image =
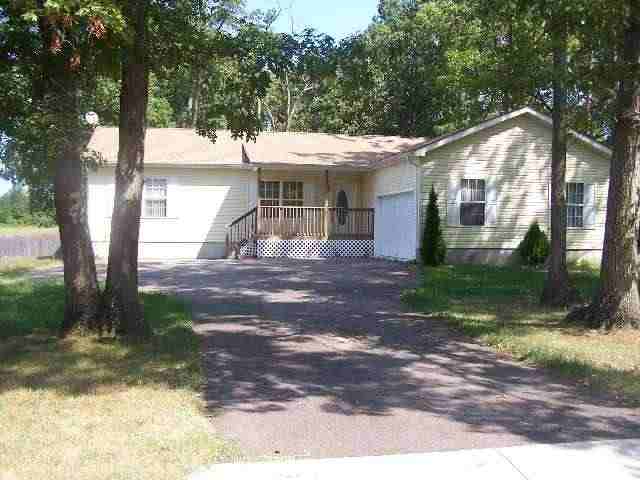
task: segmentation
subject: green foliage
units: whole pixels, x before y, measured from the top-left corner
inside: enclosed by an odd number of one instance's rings
[[[50,227],[55,226],[55,222],[54,215],[52,210],[36,210],[32,209],[30,199],[28,194],[18,187],[15,187],[0,198],[0,224],[9,225],[25,225],[41,227]]]
[[[423,235],[422,250],[422,259],[424,264],[430,266],[436,266],[440,265],[444,262],[446,254],[446,246],[441,226],[440,214],[438,204],[438,198],[432,186],[429,196]]]
[[[546,234],[541,229],[538,223],[534,222],[530,227],[521,243],[518,247],[518,252],[522,260],[526,265],[537,266],[544,264],[550,252],[550,244]]]

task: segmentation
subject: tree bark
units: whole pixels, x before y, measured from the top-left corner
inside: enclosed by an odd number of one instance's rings
[[[146,114],[148,99],[149,76],[146,47],[146,0],[139,0],[127,3],[127,18],[134,32],[133,43],[125,49],[122,65],[122,82],[120,100],[119,135],[118,161],[115,174],[116,187],[112,219],[107,278],[104,299],[105,314],[111,326],[118,334],[132,337],[143,338],[151,335],[151,328],[144,318],[138,294],[138,247],[143,181],[144,145],[146,130]]]
[[[607,329],[626,326],[640,328],[640,301],[638,283],[638,254],[637,249],[639,194],[638,166],[640,150],[640,4],[636,1],[631,1],[628,23],[624,36],[622,59],[625,64],[624,73],[619,84],[614,150],[611,162],[606,221],[599,291],[591,305],[571,313],[568,319],[585,321],[591,326]]]
[[[98,317],[100,295],[93,249],[88,225],[86,169],[83,156],[93,131],[81,121],[80,99],[81,91],[79,73],[70,68],[65,52],[53,53],[50,48],[52,36],[51,23],[43,17],[38,24],[42,41],[41,76],[34,87],[34,100],[53,120],[48,132],[65,132],[64,136],[55,133],[48,139],[49,147],[55,152],[54,175],[54,201],[61,242],[61,251],[64,268],[65,308],[60,334],[64,336],[76,328],[99,330]]]
[[[199,117],[200,103],[201,91],[202,87],[201,82],[201,68],[199,64],[195,63],[192,66],[192,86],[191,95],[190,128],[195,128]]]
[[[566,306],[576,300],[576,293],[570,286],[566,257],[567,244],[566,239],[567,222],[566,199],[566,165],[568,129],[567,122],[567,94],[566,77],[568,73],[567,48],[568,37],[566,20],[562,17],[558,18],[554,17],[551,22],[551,34],[553,46],[553,111],[552,115],[553,123],[551,179],[551,246],[548,272],[541,298],[541,304],[552,306]]]

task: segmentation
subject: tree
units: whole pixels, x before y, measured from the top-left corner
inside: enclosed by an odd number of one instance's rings
[[[568,51],[568,24],[562,4],[557,4],[552,14],[549,25],[552,46],[553,66],[552,72],[553,104],[552,118],[553,122],[551,176],[551,244],[549,268],[541,299],[541,304],[553,306],[567,306],[576,298],[576,292],[570,285],[566,256],[567,243],[566,239],[567,221],[566,194],[566,166],[568,127],[567,116],[567,103]]]
[[[146,129],[146,114],[148,106],[149,72],[147,43],[147,0],[128,1],[124,9],[125,18],[132,32],[132,41],[123,48],[122,77],[120,99],[118,160],[115,171],[115,194],[111,228],[107,274],[103,303],[106,308],[103,312],[108,325],[122,335],[143,338],[149,336],[152,332],[143,315],[138,296],[138,246],[143,182],[144,144]]]
[[[305,130],[309,127],[298,121],[303,109],[307,109],[307,114],[312,114],[311,110],[314,102],[323,92],[324,81],[335,73],[334,52],[335,48],[333,39],[327,35],[319,34],[312,29],[305,29],[302,33],[289,35],[285,34],[280,35],[275,39],[277,48],[276,55],[270,67],[272,77],[270,86],[261,102],[268,126],[275,131]]]
[[[446,254],[446,247],[441,226],[440,211],[439,211],[437,195],[432,185],[429,197],[426,214],[422,246],[421,250],[423,263],[429,266],[436,266],[440,265],[444,262]]]
[[[640,156],[640,4],[633,0],[627,0],[618,11],[623,13],[623,29],[619,43],[621,47],[620,55],[621,63],[616,70],[619,76],[614,150],[611,162],[606,221],[599,289],[590,306],[572,311],[568,317],[569,321],[583,321],[593,327],[609,328],[628,326],[640,328],[640,291],[638,287],[638,204]]]
[[[71,1],[45,2],[40,0],[32,2],[10,2],[0,9],[2,39],[2,80],[11,82],[5,91],[19,94],[9,105],[7,116],[2,118],[2,130],[10,139],[14,154],[11,158],[13,172],[28,173],[27,178],[52,181],[55,197],[56,217],[60,232],[62,256],[64,264],[65,306],[62,333],[66,334],[78,326],[89,329],[97,328],[99,292],[93,251],[88,226],[86,204],[86,169],[93,159],[85,150],[93,130],[83,119],[87,101],[92,91],[101,53],[107,42],[115,38],[120,26],[117,11],[110,2],[79,2]]]
[[[194,118],[198,132],[214,141],[221,115],[234,135],[254,138],[259,129],[255,97],[264,91],[264,57],[256,52],[254,42],[245,43],[242,35],[227,37],[220,31],[212,32],[207,29],[208,21],[194,21],[192,13],[201,3],[178,2],[174,5],[152,4],[146,0],[125,3],[123,9],[124,17],[131,33],[130,41],[122,46],[121,81],[119,116],[119,151],[115,175],[116,187],[112,219],[106,284],[103,299],[103,314],[108,326],[121,335],[143,338],[153,333],[144,317],[138,296],[138,247],[142,192],[144,181],[144,148],[149,100],[149,78],[152,69],[162,70],[180,63],[170,64],[178,55],[162,42],[163,36],[170,36],[184,41],[186,45],[215,53],[208,60],[209,66],[224,56],[233,63],[235,75],[217,89],[209,89],[207,84],[199,85],[199,113]],[[242,32],[255,33],[256,29],[248,28]],[[208,19],[212,12],[200,11]],[[151,35],[157,35],[156,41],[150,41]],[[220,79],[215,76],[212,82]]]

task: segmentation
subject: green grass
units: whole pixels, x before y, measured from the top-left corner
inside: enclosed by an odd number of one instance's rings
[[[640,332],[626,330],[609,333],[586,329],[564,323],[567,310],[542,308],[538,303],[546,272],[522,267],[496,267],[467,265],[429,268],[422,271],[421,287],[404,293],[404,299],[411,308],[450,323],[468,335],[521,360],[543,366],[596,392],[614,396],[626,403],[640,405]],[[572,280],[584,299],[590,299],[597,286],[597,271],[587,267],[574,267],[571,272]]]
[[[25,235],[36,233],[50,233],[57,232],[57,227],[46,228],[35,226],[25,225],[0,224],[0,236],[4,236]]]
[[[143,344],[128,343],[109,337],[81,336],[59,339],[56,334],[63,310],[63,285],[54,281],[33,281],[23,275],[26,267],[7,268],[6,264],[0,275],[0,426],[0,478],[36,478],[65,479],[71,477],[94,479],[180,478],[199,466],[224,459],[233,458],[237,455],[216,433],[207,415],[200,395],[203,379],[200,364],[199,339],[192,329],[190,307],[175,297],[151,293],[143,295],[145,317],[152,322],[155,334],[151,342]]]

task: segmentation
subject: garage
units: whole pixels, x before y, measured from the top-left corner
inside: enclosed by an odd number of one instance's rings
[[[376,223],[374,239],[376,256],[404,260],[412,260],[416,258],[417,243],[416,218],[416,207],[415,192],[412,190],[402,193],[378,196],[376,202]]]

